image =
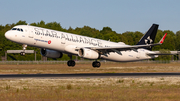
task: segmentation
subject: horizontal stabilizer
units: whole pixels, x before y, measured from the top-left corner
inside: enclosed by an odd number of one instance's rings
[[[147,53],[147,55],[151,56],[154,55],[152,56],[157,55],[176,55],[172,53]]]

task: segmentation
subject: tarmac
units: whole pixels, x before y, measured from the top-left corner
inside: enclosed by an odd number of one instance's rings
[[[123,78],[124,77],[133,77],[137,78],[142,77],[170,77],[174,76],[179,77],[180,75],[180,73],[79,73],[75,74],[0,74],[0,79],[13,78],[11,79],[20,78],[110,78],[117,77],[115,78],[119,77]]]

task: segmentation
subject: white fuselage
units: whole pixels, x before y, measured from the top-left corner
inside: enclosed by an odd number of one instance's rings
[[[36,47],[49,49],[57,51],[68,54],[77,55],[78,55],[78,51],[76,50],[77,48],[92,47],[104,47],[123,46],[130,46],[123,43],[119,43],[107,41],[99,39],[83,36],[69,33],[65,32],[52,30],[44,28],[37,27],[26,25],[20,25],[18,26],[13,27],[15,28],[23,29],[21,30],[10,30],[5,34],[6,38],[14,42],[27,45]],[[137,51],[132,50],[122,51],[121,50],[121,54],[119,54],[115,52],[111,52],[105,56],[106,55],[101,55],[101,58],[113,61],[125,61],[123,62],[130,61],[136,61],[140,60],[149,59],[155,58],[155,56],[148,56],[147,53],[152,53],[154,52],[144,49],[140,48],[142,49],[137,49]]]

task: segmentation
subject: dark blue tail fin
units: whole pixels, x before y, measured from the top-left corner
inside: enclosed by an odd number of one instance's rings
[[[159,25],[155,24],[153,24],[150,29],[145,33],[147,34],[144,34],[144,35],[137,44],[138,45],[151,44],[153,44],[155,39],[158,28]],[[147,48],[150,50],[153,48],[151,47],[152,48]]]

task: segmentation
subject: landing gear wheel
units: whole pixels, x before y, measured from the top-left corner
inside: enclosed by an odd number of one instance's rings
[[[28,46],[24,44],[22,45],[23,49],[23,50],[20,54],[21,56],[25,56],[25,51],[27,47]]]
[[[67,63],[68,66],[70,66],[74,67],[75,65],[75,61],[71,60],[70,59]]]
[[[97,61],[94,61],[92,64],[92,65],[95,69],[97,67],[98,69],[101,65],[101,63]]]
[[[21,52],[20,54],[21,56],[25,56],[25,52]]]

